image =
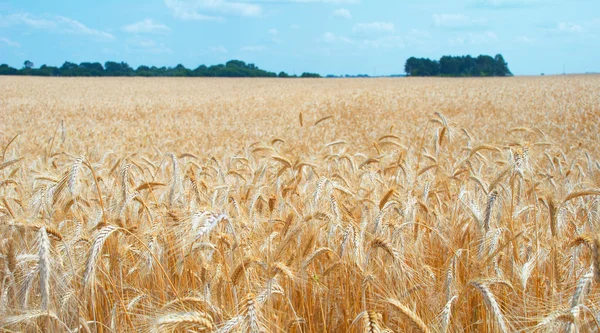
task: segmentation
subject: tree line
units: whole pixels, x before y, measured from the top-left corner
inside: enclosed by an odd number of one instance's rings
[[[475,58],[469,55],[463,56],[442,56],[439,61],[426,58],[418,58],[412,57],[406,60],[404,69],[407,76],[438,76],[457,77],[476,76],[480,77],[491,76],[513,76],[501,54],[497,54],[494,58],[488,55],[480,55]]]
[[[0,75],[20,75],[43,76],[132,76],[155,77],[285,77],[298,77],[297,75],[290,75],[282,71],[279,74],[261,69],[251,63],[247,64],[243,61],[237,60],[229,60],[226,64],[210,65],[212,66],[201,65],[194,69],[189,69],[180,64],[174,67],[161,67],[141,65],[135,69],[131,67],[125,62],[106,61],[103,66],[100,62],[83,62],[79,64],[66,61],[61,67],[43,65],[38,68],[34,68],[34,64],[27,59],[20,70],[4,64],[0,65]],[[317,78],[321,75],[314,73],[304,72],[299,77],[306,78],[309,77]]]

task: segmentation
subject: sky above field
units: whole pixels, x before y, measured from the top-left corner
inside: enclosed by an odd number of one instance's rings
[[[180,64],[192,69],[201,64],[211,65],[238,59],[272,71],[285,71],[289,73],[315,72],[325,75],[354,74],[385,75],[402,73],[405,60],[411,56],[437,59],[443,55],[457,55],[502,54],[515,75],[571,73],[600,72],[600,0],[465,0],[461,1],[405,0],[124,0],[82,1],[0,0],[0,62],[20,68],[25,60],[30,60],[38,67],[43,64],[59,66],[66,60],[79,63],[86,61],[125,61],[135,68],[140,65],[173,66]]]

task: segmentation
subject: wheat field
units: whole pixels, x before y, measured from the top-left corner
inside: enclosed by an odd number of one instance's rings
[[[0,330],[8,332],[576,332],[600,332],[600,120],[600,75],[472,79],[410,78],[384,79],[287,79],[59,78],[0,77]]]

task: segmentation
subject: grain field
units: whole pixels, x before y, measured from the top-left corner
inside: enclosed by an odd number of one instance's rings
[[[0,330],[8,332],[582,332],[600,332],[600,75],[577,76],[443,79],[439,78],[355,79],[39,78],[0,76]]]

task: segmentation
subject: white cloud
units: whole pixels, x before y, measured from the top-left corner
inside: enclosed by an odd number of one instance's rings
[[[9,39],[5,37],[0,37],[0,45],[3,43],[9,47],[13,47],[20,48],[21,46],[21,44],[17,42],[12,41]]]
[[[449,39],[449,43],[452,45],[460,45],[471,44],[471,45],[488,43],[497,40],[497,36],[493,32],[489,31],[487,31],[480,33],[471,33],[459,35]]]
[[[416,46],[423,45],[427,42],[425,41],[431,38],[431,34],[428,31],[416,29],[411,29],[403,38],[403,44],[409,46]]]
[[[5,27],[17,25],[24,25],[32,28],[41,29],[51,29],[56,28],[57,24],[53,21],[48,19],[35,17],[28,13],[15,13],[17,14],[5,15],[0,15],[0,26]]]
[[[485,24],[486,20],[484,19],[473,19],[463,14],[450,14],[445,13],[441,14],[433,14],[434,26],[442,28],[462,28]]]
[[[274,35],[278,35],[279,31],[277,29],[273,28],[271,29],[269,29],[268,32],[269,34]]]
[[[210,15],[204,13],[216,13],[225,15],[248,16],[258,16],[262,13],[262,9],[260,5],[243,2],[220,0],[165,0],[164,2],[167,7],[176,18],[184,20],[222,20],[221,16]]]
[[[349,10],[344,8],[340,8],[333,11],[333,16],[347,18],[347,19],[351,19],[352,18],[351,14]]]
[[[78,21],[64,16],[53,16],[47,15],[43,17],[37,17],[27,13],[18,13],[4,16],[0,15],[0,26],[8,27],[9,26],[26,26],[35,29],[41,29],[58,33],[64,33],[89,36],[108,40],[116,38],[109,33],[102,31],[90,28]]]
[[[323,35],[322,39],[326,42],[331,43],[335,42],[337,40],[337,36],[334,34],[330,32],[325,32]]]
[[[210,51],[213,53],[228,53],[228,51],[225,47],[221,45],[216,45],[218,46],[214,46],[210,47]]]
[[[585,29],[580,25],[569,22],[559,22],[557,26],[557,30],[561,32],[576,33],[581,33],[585,32]]]
[[[354,39],[348,37],[337,35],[331,32],[325,32],[317,41],[332,45],[343,46],[343,45],[350,46],[361,49],[393,49],[404,48],[406,45],[405,37],[401,36],[393,35],[374,38]]]
[[[363,32],[372,33],[389,32],[393,32],[395,28],[393,23],[385,22],[372,22],[368,23],[360,23],[356,24],[353,28],[353,32]]]
[[[367,39],[363,40],[361,44],[361,48],[376,49],[393,49],[404,48],[406,45],[404,37],[400,36],[387,36],[374,39]]]
[[[245,45],[240,48],[241,51],[250,52],[262,52],[267,50],[267,48],[265,46],[261,45]]]
[[[514,39],[519,43],[526,44],[532,44],[534,40],[527,36],[518,36]]]
[[[159,43],[154,40],[145,38],[137,38],[131,39],[127,42],[126,48],[129,53],[141,53],[164,54],[172,54],[173,50],[169,48],[163,43]]]
[[[478,0],[474,3],[479,7],[500,8],[511,8],[526,7],[544,4],[544,0]]]
[[[356,42],[352,39],[347,37],[341,36],[339,36],[331,32],[325,32],[320,39],[322,41],[326,43],[331,43],[329,44],[338,43],[353,44]]]
[[[297,3],[314,3],[333,4],[356,4],[360,3],[360,0],[290,0],[290,2]]]
[[[107,39],[114,39],[114,36],[106,32],[89,28],[83,24],[75,20],[62,16],[58,16],[59,25],[63,32],[75,34],[85,35],[97,37]]]
[[[145,48],[149,48],[154,47],[158,44],[153,40],[149,39],[142,39],[144,40],[140,40],[136,45]]]
[[[166,33],[170,31],[170,28],[166,25],[155,22],[151,19],[145,19],[145,20],[123,26],[122,30],[126,32],[138,34],[143,33]]]

